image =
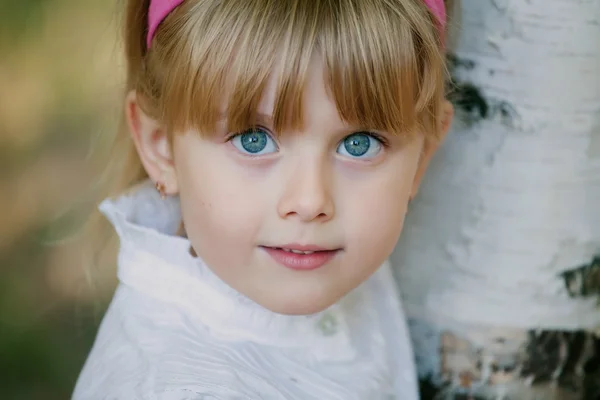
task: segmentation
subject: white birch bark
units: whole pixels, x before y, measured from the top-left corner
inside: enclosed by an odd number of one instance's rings
[[[453,129],[425,178],[421,191],[411,205],[402,236],[392,258],[403,299],[409,316],[420,375],[439,388],[437,398],[455,398],[457,392],[485,398],[536,399],[586,399],[595,389],[584,381],[585,367],[600,361],[600,341],[592,335],[600,326],[600,260],[592,267],[594,258],[600,255],[600,0],[462,0],[457,8],[459,28],[455,44],[452,72],[458,86],[457,116]]]

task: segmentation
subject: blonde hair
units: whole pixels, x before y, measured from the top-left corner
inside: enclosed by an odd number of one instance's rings
[[[421,133],[428,139],[437,139],[444,88],[444,57],[434,17],[421,0],[186,0],[163,21],[154,38],[150,49],[146,48],[148,0],[128,0],[125,24],[125,44],[127,68],[127,91],[135,90],[145,112],[163,123],[169,134],[190,129],[206,134],[212,132],[221,112],[221,104],[228,104],[226,115],[229,131],[240,131],[254,124],[256,110],[269,77],[276,67],[279,73],[273,117],[276,133],[301,126],[303,120],[302,97],[309,61],[317,53],[324,61],[326,81],[341,118],[350,124],[405,135]],[[126,187],[146,177],[130,141],[130,162],[125,169],[130,181],[123,183]]]
[[[162,22],[155,35],[150,50],[146,45],[148,0],[126,0],[124,39],[126,63],[126,93],[135,90],[142,107],[147,114],[162,122],[172,141],[173,134],[193,128],[202,134],[210,134],[221,115],[222,104],[227,104],[226,116],[229,130],[233,132],[245,129],[255,124],[255,114],[268,79],[277,67],[278,81],[273,119],[275,133],[298,127],[303,122],[302,96],[309,63],[313,55],[319,55],[324,63],[326,83],[342,119],[352,125],[404,135],[424,135],[427,141],[438,141],[446,72],[443,51],[436,20],[422,0],[186,0]],[[93,191],[100,198],[117,195],[147,178],[132,141],[124,119],[110,153],[112,158],[101,181]],[[99,261],[112,254],[117,242],[107,222],[97,211],[88,221],[90,266],[85,270],[92,289],[97,283],[93,276],[99,273]],[[106,244],[98,249],[98,242]]]

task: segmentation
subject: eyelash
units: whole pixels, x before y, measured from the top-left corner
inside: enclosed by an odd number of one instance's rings
[[[229,133],[225,139],[226,143],[230,142],[237,137],[249,132],[254,129],[259,129],[264,131],[276,142],[273,135],[269,129],[261,125],[257,125],[238,132]],[[255,159],[259,159],[265,156],[261,154],[252,155],[254,154],[243,154],[245,158]]]
[[[232,132],[227,134],[225,141],[228,142],[235,138],[236,137],[244,134],[254,129],[258,129],[263,130],[273,138],[275,137],[269,129],[265,127],[260,125],[257,125],[238,132]]]
[[[354,134],[364,134],[372,137],[379,141],[384,148],[389,148],[390,144],[388,139],[377,133],[370,131],[366,131],[358,130],[343,137],[338,144],[346,138]],[[259,129],[263,130],[275,140],[275,135],[267,128],[259,125],[252,127],[245,130],[233,133],[229,133],[224,142],[229,142],[238,136],[242,135],[246,133],[252,129]],[[253,158],[261,157],[260,155],[254,156],[246,155]]]
[[[349,136],[353,134],[360,133],[362,133],[372,137],[379,141],[384,148],[388,148],[390,144],[388,140],[386,138],[379,134],[374,132],[368,131],[356,131],[358,132],[351,133],[351,134],[344,137],[344,139]]]

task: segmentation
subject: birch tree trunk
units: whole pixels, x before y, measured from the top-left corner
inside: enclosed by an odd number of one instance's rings
[[[426,177],[420,193],[410,207],[402,236],[392,258],[411,327],[424,399],[574,399],[591,400],[600,399],[600,312],[600,53],[600,0],[462,0],[454,14],[460,29],[450,56],[452,75],[457,88],[453,98],[458,113],[454,127]]]

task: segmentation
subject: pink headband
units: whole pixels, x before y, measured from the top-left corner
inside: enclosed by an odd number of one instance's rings
[[[148,32],[146,40],[148,50],[150,48],[152,40],[159,25],[175,8],[181,4],[185,0],[150,0],[148,15]]]
[[[430,10],[438,20],[440,33],[443,42],[444,36],[444,32],[446,27],[447,19],[446,9],[445,5],[444,0],[424,0],[425,3]]]
[[[185,0],[150,0],[150,3],[148,15],[148,32],[146,40],[147,48],[150,48],[152,40],[157,29],[160,24],[175,8],[181,4]],[[433,14],[435,15],[439,22],[442,35],[446,24],[446,12],[444,0],[423,0]]]

